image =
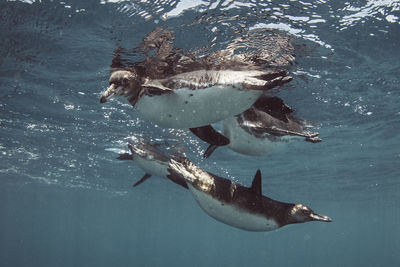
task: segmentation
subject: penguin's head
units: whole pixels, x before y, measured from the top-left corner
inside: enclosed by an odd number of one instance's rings
[[[330,222],[333,220],[327,216],[317,214],[312,210],[306,206],[301,204],[296,204],[291,208],[290,212],[290,216],[292,219],[293,223],[299,223],[311,221],[317,221]]]
[[[141,89],[140,84],[140,79],[135,70],[119,70],[111,71],[111,75],[109,81],[109,86],[106,91],[103,92],[100,99],[100,103],[105,103],[109,99],[115,96],[125,96],[133,105],[136,103],[139,93]]]

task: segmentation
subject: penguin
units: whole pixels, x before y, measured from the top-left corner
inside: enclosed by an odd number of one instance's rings
[[[223,120],[222,125],[223,129],[222,134],[218,132],[211,126],[203,127],[203,131],[195,134],[201,139],[209,144],[209,146],[204,153],[204,157],[208,157],[214,152],[217,147],[225,145],[232,150],[241,154],[257,156],[262,155],[283,143],[291,140],[295,137],[304,137],[306,141],[314,143],[323,141],[318,136],[319,132],[313,132],[305,131],[307,122],[297,118],[292,115],[293,109],[283,102],[281,98],[274,96],[265,96],[263,95],[246,111],[233,117]]]
[[[186,183],[194,198],[201,208],[210,216],[223,223],[243,230],[259,232],[266,231],[272,231],[287,225],[312,221],[330,222],[333,220],[327,216],[318,214],[308,207],[302,204],[296,204],[277,201],[262,195],[262,187],[261,174],[260,170],[257,171],[250,187],[246,187],[227,179],[202,170],[185,158],[178,159],[171,159],[169,164],[167,177],[174,182],[180,185]]]
[[[276,66],[266,65],[262,58],[251,54],[240,54],[234,55],[235,48],[230,48],[199,57],[192,53],[186,53],[172,46],[173,34],[167,30],[158,28],[143,39],[141,47],[146,59],[131,65],[124,64],[118,52],[114,57],[110,72],[109,87],[101,94],[100,103],[104,103],[109,99],[116,96],[122,96],[128,99],[132,106],[146,119],[162,127],[171,128],[193,128],[202,127],[236,115],[248,109],[260,96],[273,88],[284,85],[292,80],[285,70]],[[264,55],[269,53],[258,53]]]
[[[167,169],[169,164],[170,157],[165,156],[159,149],[157,149],[155,144],[142,143],[138,143],[134,144],[129,143],[128,147],[131,153],[123,153],[118,156],[117,159],[122,160],[132,160],[145,172],[144,176],[135,183],[132,187],[135,187],[141,184],[149,178],[155,176],[167,179],[166,177],[168,173]],[[186,182],[180,185],[187,189]]]

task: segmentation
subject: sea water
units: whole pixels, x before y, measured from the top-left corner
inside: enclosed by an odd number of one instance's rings
[[[64,1],[2,0],[0,7],[0,266],[400,266],[400,142],[400,1],[309,1],[220,1],[210,0],[131,1],[115,0]],[[139,46],[142,38],[156,27],[167,28],[175,33],[175,46],[190,51],[214,51],[225,48],[233,39],[254,28],[270,28],[284,32],[296,41],[296,61],[291,71],[294,80],[275,93],[296,111],[296,116],[310,121],[323,140],[315,145],[298,139],[259,157],[240,155],[226,148],[219,148],[209,159],[203,160],[201,156],[207,146],[186,130],[164,129],[144,120],[124,99],[114,99],[100,106],[99,95],[108,85],[109,67],[117,44],[128,49]],[[261,169],[263,177],[263,194],[280,201],[306,204],[317,212],[332,217],[332,223],[313,222],[288,226],[269,233],[253,233],[234,228],[214,220],[202,211],[189,192],[165,179],[152,178],[134,189],[131,185],[145,174],[131,162],[115,160],[119,153],[127,150],[127,141],[142,138],[179,143],[185,147],[187,156],[202,168],[248,186],[257,169]]]

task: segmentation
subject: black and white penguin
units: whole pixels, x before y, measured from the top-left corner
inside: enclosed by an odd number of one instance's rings
[[[317,132],[311,132],[305,131],[306,122],[293,116],[293,110],[278,97],[271,97],[263,95],[253,104],[251,108],[240,114],[222,121],[223,130],[221,135],[211,126],[203,127],[201,132],[197,129],[198,133],[196,135],[206,142],[210,144],[203,156],[209,157],[216,148],[222,144],[239,153],[249,155],[262,155],[284,142],[291,140],[294,136],[304,137],[306,141],[315,143],[321,141]]]
[[[156,176],[162,178],[167,179],[168,169],[170,158],[166,156],[157,148],[155,144],[143,143],[139,143],[133,144],[129,143],[128,146],[131,153],[124,153],[119,155],[117,159],[122,160],[132,160],[145,172],[144,176],[133,185],[135,187],[139,185],[145,181],[152,176]],[[187,188],[186,182],[180,185]]]
[[[292,80],[283,68],[268,66],[256,55],[233,54],[233,49],[218,51],[206,56],[197,57],[193,54],[184,53],[177,49],[173,49],[171,42],[173,36],[171,32],[158,28],[143,39],[142,49],[146,54],[146,59],[131,66],[124,65],[117,55],[111,66],[111,74],[108,89],[101,95],[100,102],[104,103],[110,98],[116,96],[123,96],[147,119],[162,127],[175,128],[194,128],[204,126],[233,116],[246,110],[265,92],[273,88],[284,84]],[[151,51],[153,56],[149,56]]]
[[[331,218],[316,213],[305,205],[280,202],[262,195],[262,191],[261,172],[258,170],[250,187],[246,187],[224,178],[215,175],[202,170],[186,159],[175,160],[171,159],[168,170],[169,174],[166,176],[173,181],[181,185],[186,183],[193,196],[202,209],[210,216],[219,221],[234,227],[249,231],[271,231],[290,224],[300,223],[312,221],[332,222]]]

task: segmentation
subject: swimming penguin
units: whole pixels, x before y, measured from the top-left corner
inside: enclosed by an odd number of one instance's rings
[[[166,156],[158,149],[157,149],[155,144],[139,143],[133,144],[129,143],[128,146],[131,152],[132,153],[126,153],[120,154],[117,159],[122,160],[133,160],[141,169],[145,171],[145,175],[132,186],[136,187],[145,181],[152,176],[156,176],[167,179],[166,178],[168,171],[167,172],[168,167],[170,158]],[[181,184],[181,186],[187,188],[186,182]]]
[[[204,126],[238,114],[246,110],[265,92],[275,87],[280,86],[292,80],[285,70],[276,66],[267,65],[256,55],[233,55],[234,48],[218,51],[206,56],[197,57],[193,54],[185,53],[172,47],[173,34],[166,30],[158,28],[144,38],[141,47],[143,52],[146,56],[146,60],[128,66],[116,55],[111,66],[111,73],[108,89],[101,94],[100,104],[115,96],[123,96],[147,119],[162,127],[175,128],[194,128]]]
[[[224,178],[215,175],[202,170],[186,159],[175,160],[171,159],[168,170],[169,174],[166,176],[173,181],[181,185],[186,183],[193,196],[202,209],[209,215],[219,221],[234,227],[249,231],[271,231],[290,224],[300,223],[312,221],[332,222],[331,218],[316,213],[305,205],[299,204],[286,203],[274,200],[262,195],[262,191],[261,172],[258,170],[250,187],[246,187]]]
[[[204,127],[202,132],[195,134],[200,138],[210,144],[203,156],[208,158],[217,147],[224,143],[232,150],[242,154],[251,155],[262,155],[280,143],[288,141],[295,136],[304,137],[306,141],[314,143],[321,141],[317,132],[311,132],[305,131],[306,122],[293,116],[294,111],[279,98],[266,96],[263,95],[253,104],[251,108],[240,114],[230,118],[223,120],[223,134],[218,133],[212,126]],[[225,142],[220,141],[225,139]]]

